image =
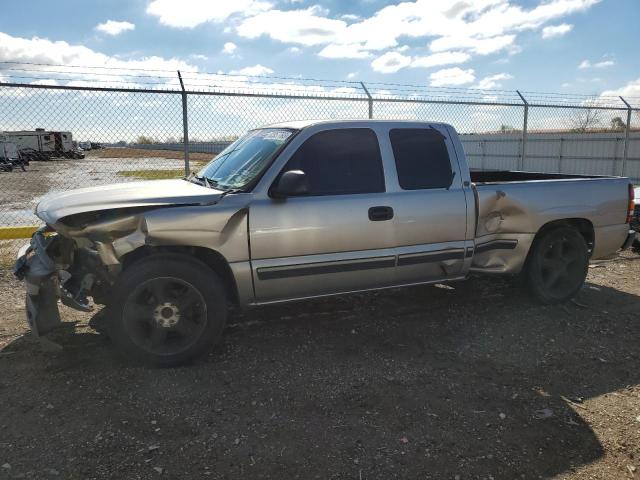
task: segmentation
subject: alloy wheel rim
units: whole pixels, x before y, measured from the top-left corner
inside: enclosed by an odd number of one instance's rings
[[[135,345],[147,352],[157,355],[175,355],[187,350],[197,342],[206,328],[207,320],[206,304],[202,295],[194,286],[184,280],[172,277],[159,277],[147,280],[138,285],[127,298],[123,311],[124,326],[129,337]]]
[[[563,236],[555,239],[548,244],[544,251],[541,262],[540,271],[542,283],[547,291],[552,292],[554,296],[562,297],[577,287],[582,280],[582,259],[579,251],[575,243],[568,238]]]

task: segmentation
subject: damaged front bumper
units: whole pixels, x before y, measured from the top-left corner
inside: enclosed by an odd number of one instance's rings
[[[68,270],[69,265],[57,264],[54,258],[54,252],[58,253],[64,242],[59,235],[54,234],[48,235],[52,231],[47,227],[43,227],[34,233],[30,243],[20,249],[13,273],[20,280],[24,280],[26,291],[26,310],[27,320],[34,335],[40,336],[49,332],[61,324],[60,314],[58,308],[58,300],[68,306],[85,312],[93,310],[86,297],[86,291],[90,288],[91,278],[83,278],[82,282],[71,281],[72,275]]]

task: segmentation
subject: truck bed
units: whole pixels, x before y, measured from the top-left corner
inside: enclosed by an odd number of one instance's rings
[[[623,222],[627,208],[627,200],[623,194],[628,187],[628,179],[619,177],[555,174],[515,171],[471,171],[470,175],[473,185],[477,209],[476,244],[481,246],[480,252],[474,255],[472,270],[499,273],[518,272],[521,268],[536,234],[546,224],[556,221],[573,221],[576,227],[582,229],[589,238],[588,242],[593,258],[601,258],[616,251],[623,244],[628,228]],[[502,248],[490,250],[485,246],[494,244]]]
[[[529,172],[525,171],[494,170],[470,170],[471,181],[477,184],[489,184],[533,181],[556,180],[602,179],[615,177],[591,175],[582,175],[554,173]]]

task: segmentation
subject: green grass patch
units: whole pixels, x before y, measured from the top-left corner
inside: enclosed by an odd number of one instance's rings
[[[136,178],[146,180],[175,179],[184,177],[184,171],[183,167],[178,169],[152,169],[130,170],[126,170],[118,171],[117,174],[119,176]],[[190,171],[193,172],[197,172],[209,162],[199,161],[191,162]]]
[[[174,169],[166,170],[164,169],[160,170],[152,169],[147,170],[132,170],[118,171],[117,175],[125,177],[133,177],[146,180],[173,179],[184,177],[184,169]]]

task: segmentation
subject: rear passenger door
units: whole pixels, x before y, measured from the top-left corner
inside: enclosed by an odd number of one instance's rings
[[[471,244],[467,239],[467,203],[461,173],[449,135],[444,126],[430,127],[421,124],[418,128],[402,127],[388,129],[389,154],[393,160],[390,168],[395,168],[396,174],[386,188],[396,215],[394,219],[397,245],[397,283],[403,284],[453,278],[464,275],[465,258],[470,258]]]
[[[303,196],[294,196],[281,200],[258,194],[251,204],[249,217],[251,260],[257,302],[265,302],[387,286],[394,283],[395,258],[394,254],[395,238],[391,214],[385,217],[383,208],[386,204],[385,178],[378,137],[371,128],[336,128],[303,132],[297,147],[279,170],[280,174],[290,170],[303,170],[308,180],[309,192]],[[277,178],[267,180],[271,185]]]

